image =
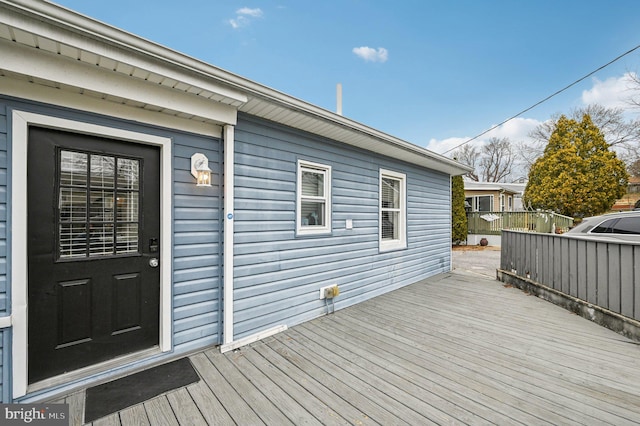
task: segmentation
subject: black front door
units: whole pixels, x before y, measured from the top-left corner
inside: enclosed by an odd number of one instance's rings
[[[159,315],[160,269],[154,259],[159,259],[160,175],[160,148],[49,129],[30,127],[28,145],[28,381],[32,383],[130,353],[159,345]]]

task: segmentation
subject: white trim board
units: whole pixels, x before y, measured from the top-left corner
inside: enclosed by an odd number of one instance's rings
[[[24,396],[28,391],[27,339],[28,303],[27,285],[28,279],[27,238],[27,162],[28,125],[34,125],[144,144],[159,146],[161,151],[160,184],[161,207],[160,216],[160,261],[160,351],[165,352],[172,350],[171,307],[171,249],[172,245],[171,216],[172,141],[168,138],[38,114],[18,110],[14,110],[12,116],[11,157],[11,228],[11,293],[13,333],[12,338],[12,362],[13,398]]]

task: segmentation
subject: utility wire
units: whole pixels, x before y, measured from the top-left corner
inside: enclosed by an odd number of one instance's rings
[[[443,155],[466,144],[471,142],[512,120],[529,111],[552,98],[584,80],[605,68],[627,55],[639,49],[640,45],[638,45],[622,54],[579,79],[550,95],[538,102],[503,121],[502,122],[475,136],[444,152]]]

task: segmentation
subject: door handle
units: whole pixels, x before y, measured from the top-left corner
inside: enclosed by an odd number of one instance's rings
[[[159,266],[159,262],[158,258],[153,258],[149,259],[149,266],[153,268],[155,268]]]

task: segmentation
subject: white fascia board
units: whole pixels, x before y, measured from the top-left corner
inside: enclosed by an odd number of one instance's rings
[[[222,123],[235,124],[237,119],[237,112],[236,108],[172,89],[131,77],[123,75],[56,55],[21,46],[12,42],[0,40],[0,49],[2,53],[2,68],[15,73],[22,74],[89,90],[189,114]]]
[[[211,78],[214,67],[142,38],[60,6],[46,2],[35,2],[31,0],[0,0],[0,4],[11,5],[11,8],[0,7],[0,22],[38,36],[46,38],[91,54],[159,74],[165,77],[218,94],[237,104],[245,103],[248,99],[243,92]]]

